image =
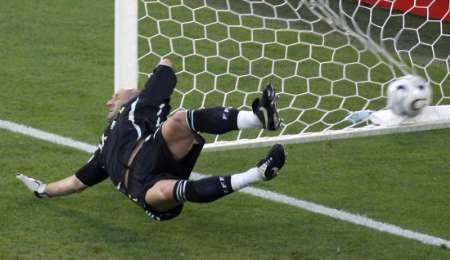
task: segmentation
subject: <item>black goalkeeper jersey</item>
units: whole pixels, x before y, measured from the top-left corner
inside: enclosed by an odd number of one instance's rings
[[[176,75],[170,67],[160,65],[155,69],[153,74],[146,83],[145,88],[140,94],[122,107],[115,120],[111,122],[102,135],[98,148],[86,165],[76,172],[76,177],[87,186],[95,185],[109,177],[117,188],[121,192],[144,209],[147,215],[157,220],[168,220],[181,213],[182,204],[166,212],[158,212],[145,202],[146,192],[158,181],[164,179],[188,179],[204,144],[204,139],[199,135],[194,133],[196,141],[189,153],[181,160],[175,160],[162,134],[161,126],[166,119],[170,111],[169,100],[176,84]],[[133,150],[141,142],[142,146],[130,166],[128,166],[130,156]],[[127,182],[124,177],[128,171]]]
[[[122,106],[120,112],[104,131],[97,149],[87,164],[80,169],[76,174],[78,179],[88,186],[94,185],[109,177],[115,185],[123,181],[124,173],[127,166],[130,155],[137,142],[142,138],[147,138],[155,132],[167,118],[170,111],[170,96],[176,84],[176,75],[170,67],[160,65],[155,69],[153,74],[147,82],[144,89],[138,96]]]

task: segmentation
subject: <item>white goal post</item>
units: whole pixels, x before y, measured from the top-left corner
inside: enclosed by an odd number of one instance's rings
[[[207,137],[208,143],[205,148],[212,150],[269,145],[276,142],[289,143],[313,141],[450,127],[450,117],[397,125],[375,126],[366,121],[354,123],[348,120],[348,116],[357,111],[380,110],[385,107],[387,85],[396,78],[411,73],[424,77],[433,88],[433,105],[450,105],[450,10],[442,11],[442,5],[447,0],[423,0],[420,5],[413,1],[408,5],[395,5],[396,1],[374,0],[229,0],[222,1],[198,0],[116,0],[116,88],[134,88],[143,84],[155,65],[165,56],[174,60],[178,83],[172,99],[174,111],[184,108],[223,105],[250,110],[252,101],[269,81],[275,85],[280,94],[279,107],[284,123],[280,131],[239,131],[221,136]]]
[[[114,35],[115,39],[115,66],[114,73],[115,77],[114,82],[114,91],[116,92],[120,89],[138,89],[138,46],[137,42],[138,36],[138,0],[115,0],[115,31]]]

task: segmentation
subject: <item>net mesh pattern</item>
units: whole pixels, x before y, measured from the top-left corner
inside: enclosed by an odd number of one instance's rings
[[[209,137],[210,142],[327,131],[355,126],[345,119],[349,113],[362,110],[378,110],[385,107],[387,85],[397,77],[410,73],[421,75],[433,86],[433,104],[450,104],[450,26],[448,22],[380,8],[350,0],[287,1],[283,0],[255,1],[233,0],[222,1],[180,0],[168,0],[150,1],[140,1],[139,12],[139,70],[141,85],[161,58],[167,57],[173,60],[178,79],[178,84],[172,99],[174,111],[181,109],[214,106],[231,106],[250,111],[252,102],[267,83],[272,83],[280,94],[278,105],[284,122],[280,131],[272,132],[262,130],[240,131],[220,136]]]

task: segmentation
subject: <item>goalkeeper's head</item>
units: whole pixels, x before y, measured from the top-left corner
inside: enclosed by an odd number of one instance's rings
[[[121,89],[112,95],[111,99],[109,99],[106,103],[106,105],[108,109],[107,120],[110,122],[115,118],[123,104],[127,103],[130,100],[135,97],[139,94],[139,90],[135,89]]]

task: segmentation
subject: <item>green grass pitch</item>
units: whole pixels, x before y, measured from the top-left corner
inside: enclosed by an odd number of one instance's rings
[[[172,221],[161,223],[148,219],[143,211],[114,189],[109,180],[76,196],[46,200],[37,200],[15,179],[14,172],[20,171],[45,181],[55,180],[73,173],[89,158],[88,154],[6,131],[0,130],[0,259],[31,258],[132,258],[242,259],[246,258],[267,259],[450,259],[450,251],[323,216],[293,207],[238,193],[209,205],[187,204],[181,216]],[[109,1],[30,1],[3,1],[0,11],[0,55],[2,62],[0,69],[0,119],[9,120],[92,144],[96,143],[105,125],[104,101],[111,95],[113,82],[113,3]],[[279,178],[258,187],[361,215],[408,229],[450,240],[450,185],[449,163],[450,129],[434,131],[292,145],[287,145],[288,163]],[[257,162],[265,153],[267,148],[241,150],[237,152],[210,152],[202,154],[194,171],[210,175],[229,174],[243,170]]]

